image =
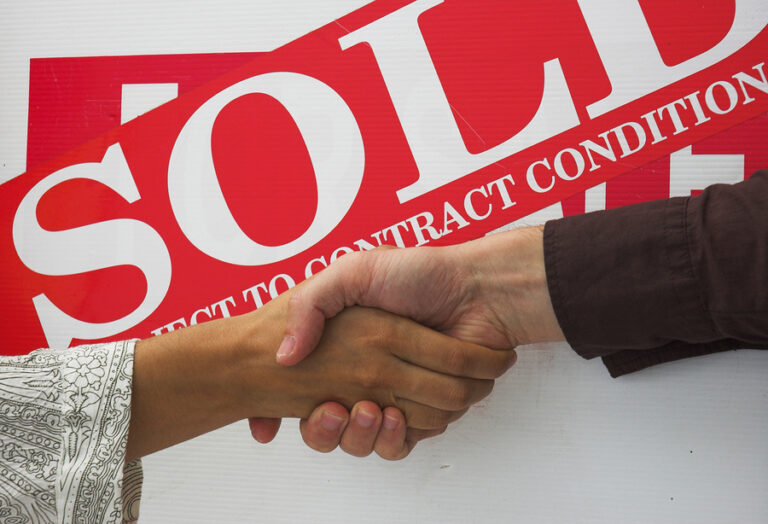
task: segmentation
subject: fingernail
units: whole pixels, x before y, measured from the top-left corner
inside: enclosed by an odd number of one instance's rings
[[[296,342],[295,336],[286,336],[282,341],[280,345],[276,356],[278,361],[288,357],[294,353]]]
[[[385,429],[392,431],[396,430],[399,425],[399,421],[397,418],[390,415],[385,415],[383,421],[383,425]]]
[[[339,430],[344,421],[344,419],[328,412],[323,412],[320,421],[321,425],[326,431],[331,432],[335,432]]]
[[[374,424],[376,420],[376,416],[366,411],[361,409],[356,413],[355,420],[358,425],[364,428],[370,428]]]

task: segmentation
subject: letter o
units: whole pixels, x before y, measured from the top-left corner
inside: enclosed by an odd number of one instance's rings
[[[290,275],[284,274],[278,274],[270,280],[268,291],[272,299],[276,298],[280,293],[277,288],[277,283],[281,280],[285,283],[288,289],[294,288],[296,284],[294,280]]]
[[[585,167],[585,162],[583,157],[578,150],[571,148],[566,148],[557,154],[554,161],[554,170],[561,179],[570,181],[578,178],[583,174]],[[576,174],[572,175],[569,175],[564,168],[562,158],[565,153],[567,153],[571,155],[576,165]]]
[[[328,85],[312,77],[292,72],[275,72],[252,77],[228,87],[207,100],[189,119],[178,136],[171,155],[168,172],[168,187],[171,206],[179,226],[190,241],[202,252],[216,259],[236,265],[251,266],[270,264],[289,258],[312,246],[333,230],[347,213],[358,193],[362,180],[365,156],[362,137],[354,116],[345,101]],[[216,175],[211,150],[211,138],[214,121],[221,110],[236,98],[253,93],[265,94],[278,100],[293,118],[305,142],[316,176],[318,195],[318,208],[312,224],[299,238],[279,246],[265,246],[253,241],[243,232],[228,208]]]

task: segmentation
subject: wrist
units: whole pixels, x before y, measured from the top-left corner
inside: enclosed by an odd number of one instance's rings
[[[210,322],[140,341],[136,344],[134,353],[130,426],[127,453],[128,460],[140,457],[244,418],[241,402],[242,398],[237,380],[242,364],[242,333],[234,318]]]
[[[238,355],[232,360],[238,364],[233,382],[236,386],[240,418],[252,417],[275,418],[305,418],[318,402],[311,400],[313,383],[300,378],[302,366],[287,367],[277,363],[276,354],[285,332],[287,294],[273,300],[258,310],[235,318],[240,324],[238,331],[244,333],[238,346]]]
[[[543,226],[516,229],[488,236],[462,245],[461,262],[468,284],[469,293],[473,300],[486,306],[508,336],[511,346],[548,341],[562,341],[564,337],[554,312],[548,290],[544,259]]]
[[[233,360],[236,364],[236,369],[233,374],[233,389],[241,418],[254,417],[263,417],[270,418],[287,416],[283,413],[277,413],[273,405],[276,399],[284,396],[276,373],[280,371],[274,357],[281,341],[282,329],[282,322],[269,313],[271,309],[268,304],[258,310],[235,318],[239,324],[238,331],[242,332],[241,343],[237,345],[237,351]]]

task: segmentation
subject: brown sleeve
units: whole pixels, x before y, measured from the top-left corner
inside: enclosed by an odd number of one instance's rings
[[[549,289],[556,315],[567,340],[578,353],[586,358],[602,357],[612,376],[619,376],[662,362],[737,348],[768,348],[768,171],[759,171],[740,184],[712,186],[698,196],[656,201],[547,222],[544,233],[545,262]]]

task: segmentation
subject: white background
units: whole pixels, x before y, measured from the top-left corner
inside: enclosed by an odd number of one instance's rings
[[[493,395],[456,424],[443,436],[421,444],[407,460],[390,464],[375,457],[356,459],[337,452],[322,456],[302,446],[294,420],[287,422],[276,441],[266,447],[253,443],[243,422],[146,458],[142,523],[361,522],[681,523],[768,523],[768,354],[754,351],[732,352],[663,365],[614,381],[599,362],[583,362],[565,345],[520,347],[518,364],[499,382]],[[125,2],[66,2],[31,0],[0,3],[0,181],[22,173],[25,164],[28,62],[32,57],[268,51],[365,4],[353,0],[209,1]]]

